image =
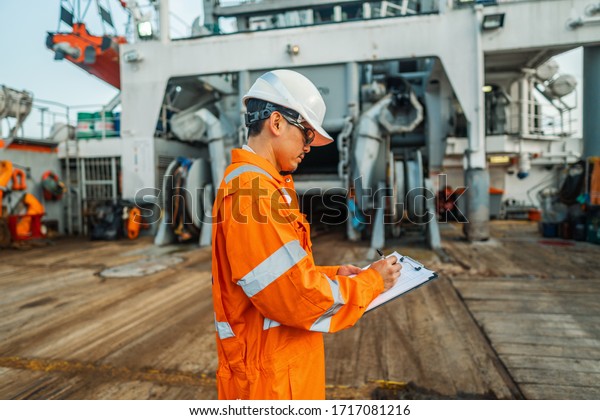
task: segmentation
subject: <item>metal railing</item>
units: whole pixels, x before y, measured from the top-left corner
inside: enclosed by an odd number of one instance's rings
[[[440,13],[440,0],[385,0],[383,1],[362,1],[301,2],[285,7],[274,5],[270,8],[258,7],[253,11],[252,6],[261,6],[261,3],[239,2],[232,5],[229,1],[218,8],[219,24],[205,25],[203,31],[198,31],[194,36],[203,36],[288,28],[292,27],[309,26],[330,23],[340,23],[360,20],[381,19],[424,14]]]
[[[576,133],[577,120],[573,109],[568,109],[558,110],[553,105],[541,103],[537,101],[533,100],[524,103],[520,101],[513,102],[507,109],[509,115],[507,119],[506,129],[501,133],[488,131],[489,125],[486,129],[487,134],[506,134],[517,135],[524,138],[533,138],[542,140],[546,139],[549,140],[568,137]],[[524,117],[521,113],[525,112]]]
[[[34,98],[31,113],[18,130],[17,137],[25,138],[33,140],[40,140],[60,142],[69,139],[102,139],[119,136],[118,125],[115,125],[118,115],[106,110],[103,104],[93,104],[70,106],[59,102],[42,99]]]

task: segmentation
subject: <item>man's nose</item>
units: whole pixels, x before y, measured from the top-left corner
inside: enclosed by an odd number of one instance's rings
[[[311,151],[311,147],[312,146],[308,145],[305,144],[303,149],[304,151],[304,153],[309,153]]]

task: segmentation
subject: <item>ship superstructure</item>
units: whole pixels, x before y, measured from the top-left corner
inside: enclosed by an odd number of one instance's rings
[[[189,196],[186,204],[202,244],[209,243],[210,203],[227,162],[231,148],[243,145],[245,135],[241,97],[259,75],[272,68],[291,68],[308,76],[320,89],[328,106],[324,127],[336,137],[336,143],[309,155],[295,177],[298,192],[306,197],[326,197],[348,209],[347,228],[349,238],[358,239],[367,231],[374,249],[383,245],[386,235],[400,235],[406,228],[423,232],[432,247],[439,247],[434,199],[437,192],[447,186],[460,187],[466,235],[470,240],[487,240],[491,190],[504,191],[504,197],[530,202],[532,191],[548,180],[548,169],[574,162],[582,155],[582,140],[576,131],[574,77],[562,74],[551,57],[577,47],[584,47],[585,104],[597,102],[598,78],[592,72],[600,57],[598,7],[586,0],[567,1],[559,0],[489,2],[407,1],[265,1],[236,4],[204,1],[204,16],[195,20],[189,37],[171,39],[169,28],[169,1],[151,2],[153,13],[141,13],[137,2],[120,2],[131,9],[135,36],[131,43],[119,43],[121,127],[119,139],[77,145],[78,166],[99,156],[117,158],[122,186],[119,195],[140,205],[153,222],[162,221],[156,243],[174,241],[172,206],[174,171],[185,172]],[[592,107],[584,105],[583,114],[586,155],[595,154],[592,132]],[[79,189],[98,180],[78,177]],[[65,145],[61,156],[70,158],[74,146]]]

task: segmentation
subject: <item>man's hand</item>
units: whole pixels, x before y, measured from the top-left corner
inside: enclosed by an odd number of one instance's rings
[[[337,275],[347,276],[359,274],[362,270],[362,269],[356,266],[352,265],[342,265],[344,266],[340,266],[337,272]]]
[[[400,275],[402,265],[397,263],[398,262],[397,257],[391,255],[390,257],[383,259],[377,261],[371,264],[370,268],[372,268],[379,272],[383,279],[384,283],[384,292],[390,289],[396,283],[397,279]]]

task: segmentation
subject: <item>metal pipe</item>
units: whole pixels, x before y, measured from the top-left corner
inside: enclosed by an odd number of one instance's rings
[[[475,60],[475,79],[473,82],[476,98],[474,111],[472,120],[469,125],[469,132],[468,139],[469,149],[467,154],[468,166],[481,168],[485,167],[485,134],[484,121],[485,105],[484,94],[482,90],[485,81],[484,74],[484,65],[483,46],[481,32],[481,23],[483,20],[483,6],[477,4],[474,9],[475,17],[474,21],[476,55]]]
[[[117,195],[117,170],[116,159],[118,158],[113,157],[111,158],[111,162],[112,194],[113,201],[116,205],[118,196]]]
[[[160,0],[159,5],[159,9],[160,39],[163,44],[168,44],[170,41],[169,13],[169,0]]]
[[[218,184],[223,178],[226,164],[225,155],[224,140],[228,133],[221,120],[205,108],[203,108],[197,113],[205,123],[207,128],[207,132],[206,136],[211,160],[211,173],[214,184]]]
[[[373,172],[379,156],[379,152],[384,134],[382,128],[378,122],[378,118],[384,108],[388,106],[391,101],[390,95],[387,95],[361,115],[356,127],[356,137],[354,149],[354,173],[356,193],[358,208],[362,209],[363,203],[362,196],[363,188],[375,188],[378,180],[372,182]]]
[[[578,17],[580,18],[573,19],[568,21],[568,25],[571,29],[575,29],[584,26],[585,24],[596,23],[600,23],[600,17]]]
[[[524,75],[520,82],[520,114],[520,136],[523,137],[529,134],[528,121],[528,105],[527,92],[528,86],[527,79]]]
[[[70,140],[68,135],[65,141],[65,163],[66,169],[67,207],[67,230],[69,235],[73,235],[72,214],[72,207],[71,184],[70,161],[69,146]],[[67,124],[68,126],[70,122],[70,110],[68,106],[66,106]]]
[[[78,198],[77,203],[78,215],[78,234],[81,235],[84,233],[83,230],[82,203],[82,193],[81,170],[81,164],[79,154],[79,144],[76,140],[76,152],[75,156],[77,176],[78,179],[77,184],[78,191],[77,192]]]

